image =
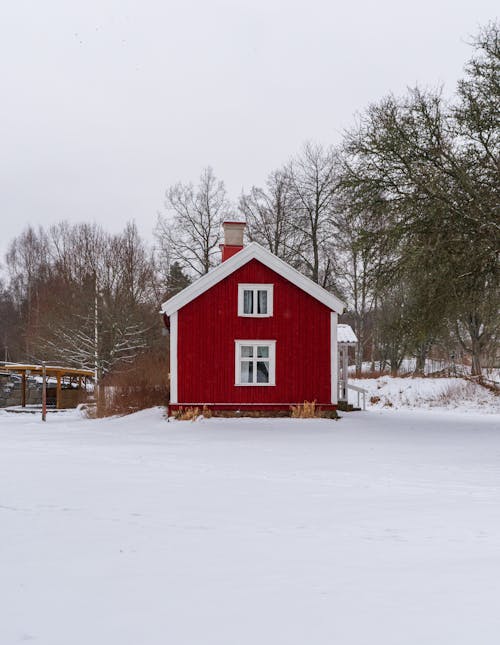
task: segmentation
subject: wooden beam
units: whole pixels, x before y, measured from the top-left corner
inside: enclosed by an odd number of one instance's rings
[[[59,371],[57,374],[57,378],[56,399],[56,408],[59,409],[61,408],[61,374]]]
[[[26,407],[26,371],[22,371],[22,400],[21,404],[23,408]]]
[[[42,369],[42,421],[46,422],[46,375],[45,364],[43,364]]]
[[[47,376],[54,376],[59,372],[67,376],[71,375],[76,376],[80,375],[83,376],[93,377],[94,373],[92,370],[88,370],[68,367],[68,368],[61,366],[51,366],[45,365],[45,372]],[[1,367],[2,370],[23,374],[23,371],[29,370],[33,374],[43,374],[43,365],[16,364],[11,364],[6,364]]]

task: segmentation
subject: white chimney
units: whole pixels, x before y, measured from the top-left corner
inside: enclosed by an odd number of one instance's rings
[[[246,225],[245,222],[229,221],[223,221],[224,239],[224,243],[220,245],[222,253],[222,261],[224,261],[231,257],[243,248],[243,240],[244,230]]]

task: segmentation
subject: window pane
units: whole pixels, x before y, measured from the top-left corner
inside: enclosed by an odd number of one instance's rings
[[[268,358],[269,356],[269,347],[267,346],[258,346],[257,349],[257,357],[260,358]]]
[[[244,290],[244,305],[243,310],[244,314],[252,314],[253,312],[253,291],[251,290]]]
[[[252,358],[253,356],[253,346],[241,346],[241,358]]]
[[[249,361],[241,361],[240,363],[241,379],[241,383],[253,383],[253,362]]]
[[[259,290],[258,293],[258,309],[257,313],[262,314],[267,314],[267,291],[265,290]]]
[[[269,383],[269,362],[265,361],[257,361],[257,383]]]

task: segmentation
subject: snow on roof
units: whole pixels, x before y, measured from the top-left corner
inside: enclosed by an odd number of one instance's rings
[[[338,343],[355,344],[359,341],[358,340],[351,326],[344,324],[338,324],[337,337]]]
[[[339,299],[263,247],[253,242],[213,269],[164,303],[160,312],[169,316],[193,300],[239,268],[254,258],[301,289],[334,311],[340,313],[344,312],[345,304]]]

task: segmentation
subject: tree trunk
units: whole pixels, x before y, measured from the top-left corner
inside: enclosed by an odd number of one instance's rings
[[[363,345],[362,340],[358,338],[358,342],[356,346],[355,353],[355,366],[356,378],[360,378],[362,374],[362,369],[363,349]]]
[[[428,350],[428,346],[425,342],[417,348],[416,363],[414,374],[423,376],[425,373],[425,366],[427,355]]]
[[[481,354],[483,345],[481,341],[482,337],[482,329],[481,318],[475,311],[469,318],[468,325],[468,329],[471,341],[470,348],[470,352],[472,360],[471,371],[471,375],[482,377]]]
[[[477,338],[472,338],[471,347],[471,354],[472,358],[471,373],[472,376],[477,376],[482,377],[481,352],[481,344]]]

